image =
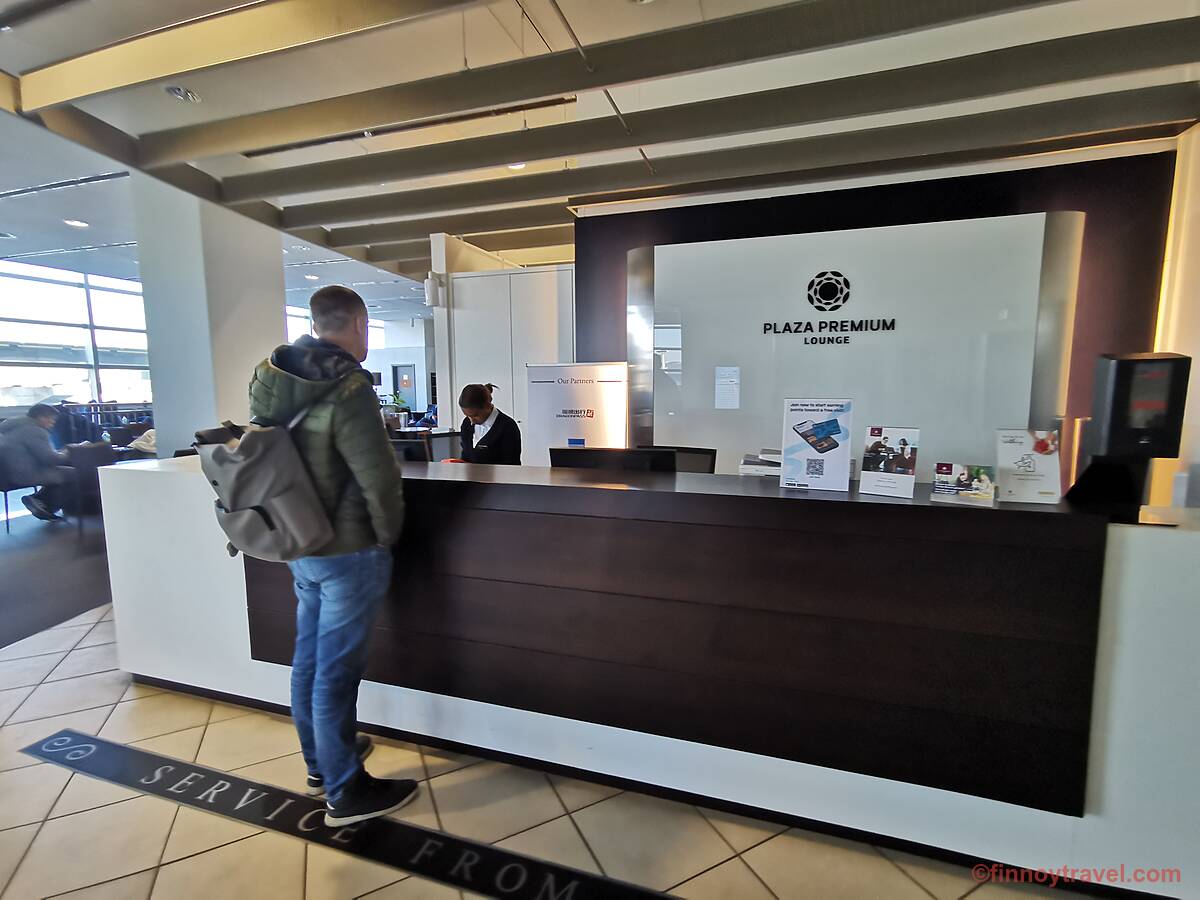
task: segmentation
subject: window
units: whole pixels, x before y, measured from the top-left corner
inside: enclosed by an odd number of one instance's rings
[[[386,346],[386,329],[383,322],[374,320],[368,320],[368,350],[384,349]]]
[[[151,399],[144,306],[139,283],[120,279],[86,275],[39,266],[0,260],[0,406],[21,408],[40,402],[147,402]]]
[[[310,333],[310,320],[306,317],[287,315],[287,338],[290,343],[301,337]]]

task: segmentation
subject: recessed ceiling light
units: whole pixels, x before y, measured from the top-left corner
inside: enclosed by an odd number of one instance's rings
[[[0,26],[0,32],[8,33],[12,31],[12,26]]]
[[[0,240],[15,240],[17,236],[14,234],[7,232],[0,232]]]
[[[63,222],[67,225],[72,227],[81,229],[90,227],[89,223],[85,221],[74,219],[64,219]]]
[[[305,279],[312,281],[318,280],[320,276],[313,274],[305,274]]]
[[[180,102],[193,103],[198,103],[202,102],[202,98],[196,93],[189,89],[179,85],[168,85],[164,89],[167,94]]]
[[[518,171],[523,169],[526,167],[526,163],[522,162],[508,164],[507,168],[514,171]]]
[[[293,250],[303,250],[305,249],[304,245],[297,244],[291,246],[292,251]]]

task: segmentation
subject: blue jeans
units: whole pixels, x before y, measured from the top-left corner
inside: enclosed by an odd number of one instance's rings
[[[386,595],[391,578],[393,555],[389,548],[373,547],[354,553],[331,557],[307,557],[289,563],[298,600],[297,629],[291,683],[292,713],[309,773],[322,776],[328,796],[333,801],[362,768],[356,748],[358,687],[365,668],[369,633],[379,602]]]

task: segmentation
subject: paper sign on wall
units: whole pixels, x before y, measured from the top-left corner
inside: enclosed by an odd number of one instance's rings
[[[997,431],[997,470],[999,478],[999,499],[1008,502],[1041,503],[1057,503],[1061,495],[1061,475],[1059,455],[1059,436],[1057,431],[1035,431],[1020,429],[1002,429]]]
[[[860,492],[865,493],[908,498],[913,498],[919,439],[919,429],[878,426],[872,426],[867,429],[860,479]]]
[[[714,409],[740,409],[740,397],[741,371],[740,367],[715,366],[715,390]]]
[[[852,400],[790,399],[786,400],[783,429],[781,487],[842,491],[849,490],[850,464],[850,432],[852,416]]]

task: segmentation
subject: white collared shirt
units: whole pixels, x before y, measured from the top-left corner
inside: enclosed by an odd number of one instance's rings
[[[498,418],[499,409],[493,406],[493,410],[486,421],[482,424],[478,424],[474,425],[474,437],[473,446],[478,447],[480,442],[490,430]]]

